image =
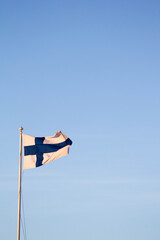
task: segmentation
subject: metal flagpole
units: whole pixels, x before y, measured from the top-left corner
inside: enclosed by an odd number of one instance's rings
[[[17,232],[17,240],[20,240],[20,225],[21,209],[21,173],[22,169],[21,171],[22,167],[22,133],[23,127],[21,127],[19,128],[20,132],[20,145],[19,160],[19,180],[18,195],[18,217]]]

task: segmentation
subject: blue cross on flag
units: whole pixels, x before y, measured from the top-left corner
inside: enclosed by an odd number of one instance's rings
[[[50,137],[35,137],[28,135],[23,134],[24,157],[24,159],[23,169],[35,168],[41,166],[54,160],[61,157],[69,154],[69,149],[72,144],[72,141],[65,135],[60,131],[57,131],[55,135]]]

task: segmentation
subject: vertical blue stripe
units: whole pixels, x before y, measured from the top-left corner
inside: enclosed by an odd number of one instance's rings
[[[39,149],[36,145],[36,155],[37,159],[36,163],[36,167],[38,167],[42,165],[43,157],[43,153],[39,151]],[[39,138],[41,137],[36,137],[35,140],[35,145],[43,144],[43,142],[45,138],[43,137]]]

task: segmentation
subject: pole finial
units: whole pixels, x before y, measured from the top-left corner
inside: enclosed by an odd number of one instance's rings
[[[21,133],[23,129],[23,128],[22,125],[19,129]]]

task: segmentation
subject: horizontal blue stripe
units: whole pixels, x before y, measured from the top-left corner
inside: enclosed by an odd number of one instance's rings
[[[40,153],[46,153],[55,152],[64,147],[68,145],[72,145],[72,141],[69,138],[65,141],[57,144],[42,144],[44,143],[38,144],[36,142],[36,145],[26,146],[24,148],[24,156],[31,155],[36,155]]]

